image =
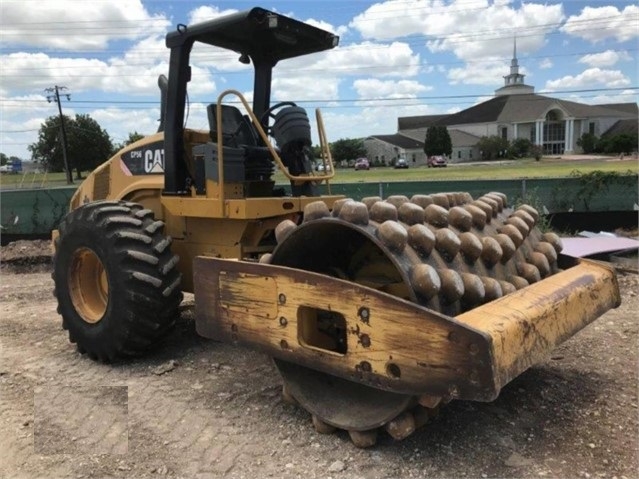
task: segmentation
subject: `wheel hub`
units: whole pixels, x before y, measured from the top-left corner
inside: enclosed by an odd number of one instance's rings
[[[76,310],[84,321],[91,324],[99,323],[107,310],[109,290],[107,274],[102,262],[94,251],[88,248],[79,248],[74,254],[70,265],[69,284],[69,291],[71,299]]]

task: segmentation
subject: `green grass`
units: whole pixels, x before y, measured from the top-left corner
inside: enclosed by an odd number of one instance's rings
[[[26,188],[46,188],[63,186],[67,185],[65,173],[61,172],[62,173],[32,173],[10,174],[4,174],[0,175],[0,188],[5,189]],[[80,184],[81,180],[74,180],[74,184],[77,186]]]
[[[581,160],[567,160],[546,158],[539,161],[533,159],[475,164],[452,164],[445,168],[434,168],[420,167],[398,170],[387,167],[356,171],[351,168],[338,168],[332,183],[383,182],[403,181],[440,180],[505,179],[556,177],[567,177],[575,170],[584,173],[596,171],[639,174],[639,162],[635,160],[622,160],[601,158]],[[0,179],[0,187],[4,189],[66,186],[66,178],[64,173],[28,174],[1,174]],[[276,172],[275,181],[281,185],[289,182],[281,172]],[[76,185],[80,185],[81,180],[74,180]]]
[[[577,170],[581,173],[587,173],[593,171],[616,172],[623,174],[629,171],[635,174],[639,173],[639,163],[635,160],[613,160],[605,159],[571,160],[543,159],[539,161],[532,159],[525,159],[516,161],[494,162],[487,164],[451,164],[445,168],[436,168],[418,167],[406,169],[395,169],[387,167],[379,168],[372,168],[368,171],[338,168],[332,183],[376,182],[436,180],[508,179],[556,177],[568,177],[573,171]],[[277,183],[287,183],[284,175],[279,172],[275,176]]]

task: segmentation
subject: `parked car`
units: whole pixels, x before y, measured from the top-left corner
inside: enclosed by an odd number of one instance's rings
[[[358,158],[356,161],[354,166],[355,170],[369,170],[370,166],[369,162],[367,158]]]
[[[326,172],[324,171],[330,172],[331,170],[331,168],[329,164],[327,163],[326,165],[322,162],[321,161],[317,163],[315,167],[315,170],[319,172]]]
[[[10,173],[15,174],[23,172],[22,167],[22,161],[19,159],[11,159],[10,162],[9,162],[4,165],[0,166],[0,173]]]
[[[445,157],[441,156],[430,156],[427,161],[427,165],[429,168],[432,167],[447,167],[447,161]]]
[[[394,168],[399,169],[408,169],[409,167],[408,162],[403,158],[398,158],[395,163]]]

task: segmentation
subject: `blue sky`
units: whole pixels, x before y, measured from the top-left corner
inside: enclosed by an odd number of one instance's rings
[[[190,24],[258,5],[306,21],[340,35],[340,46],[333,50],[280,63],[274,72],[273,101],[293,100],[310,109],[321,107],[329,141],[397,132],[397,117],[455,112],[490,98],[508,73],[516,35],[520,71],[537,92],[591,104],[637,102],[638,84],[639,6],[634,2],[598,0],[568,1],[453,0],[319,1],[216,2],[144,0],[1,0],[0,13],[0,152],[29,159],[28,144],[35,142],[42,120],[58,113],[54,104],[47,102],[44,89],[56,85],[67,87],[72,100],[62,99],[65,114],[89,113],[119,143],[133,130],[147,135],[156,131],[159,114],[158,74],[168,72],[168,54],[163,37],[179,23]],[[223,89],[234,88],[251,96],[252,70],[237,61],[238,54],[221,50],[197,48],[192,56],[193,78],[189,87],[190,108],[188,127],[207,129],[205,108]]]

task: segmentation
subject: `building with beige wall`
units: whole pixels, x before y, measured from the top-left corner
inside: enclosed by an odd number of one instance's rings
[[[496,90],[494,98],[453,114],[404,117],[398,118],[398,132],[393,135],[376,135],[365,139],[365,145],[375,145],[375,151],[398,146],[402,136],[421,143],[422,156],[416,155],[415,165],[424,164],[423,145],[428,127],[436,125],[445,125],[451,136],[453,151],[450,162],[476,161],[482,157],[477,145],[482,136],[499,136],[511,142],[519,138],[524,138],[541,147],[545,155],[557,155],[582,152],[576,142],[585,132],[601,137],[621,123],[634,125],[636,132],[639,110],[636,103],[626,103],[591,105],[534,94],[534,87],[524,83],[524,75],[519,72],[515,47],[509,75],[504,76],[504,86]],[[384,147],[379,143],[387,141],[389,146]],[[411,151],[420,149],[417,145]]]

